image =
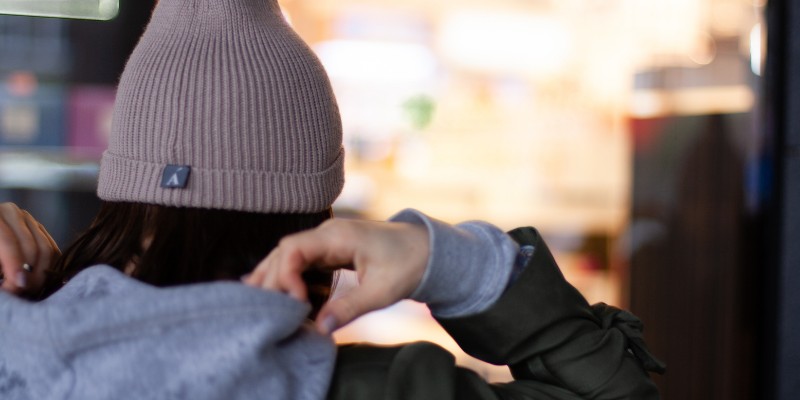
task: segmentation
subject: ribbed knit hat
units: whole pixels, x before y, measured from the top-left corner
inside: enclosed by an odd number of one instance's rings
[[[109,147],[102,157],[97,195],[103,200],[139,202],[165,205],[275,213],[318,212],[329,207],[341,191],[343,184],[343,154],[340,116],[328,77],[316,56],[286,22],[276,0],[160,0],[143,35],[128,61],[118,86]]]

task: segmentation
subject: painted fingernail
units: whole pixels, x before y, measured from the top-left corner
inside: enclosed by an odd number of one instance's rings
[[[18,288],[25,288],[27,285],[27,279],[26,274],[22,273],[17,273],[16,276],[16,280],[15,282]]]
[[[328,315],[321,320],[319,325],[320,333],[327,335],[331,334],[337,327],[337,323],[335,317],[332,315]]]

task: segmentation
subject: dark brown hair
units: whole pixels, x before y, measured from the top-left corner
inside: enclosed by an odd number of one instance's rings
[[[238,280],[241,276],[250,272],[286,235],[315,227],[332,216],[330,210],[309,214],[269,214],[222,210],[170,207],[150,204],[119,202],[104,202],[91,225],[67,248],[51,270],[39,298],[45,298],[56,291],[68,280],[82,270],[92,265],[106,264],[124,272],[128,264],[134,268],[129,274],[140,281],[159,286],[165,286],[223,280]],[[333,279],[330,273],[312,270],[304,275],[309,287],[309,296],[315,313],[328,297]]]

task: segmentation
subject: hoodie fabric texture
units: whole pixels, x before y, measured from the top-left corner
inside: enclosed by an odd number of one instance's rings
[[[284,295],[226,282],[157,288],[137,281],[108,266],[95,266],[81,272],[59,291],[43,302],[31,303],[0,291],[0,400],[19,400],[78,399],[83,400],[122,398],[151,399],[321,399],[326,397],[336,355],[335,344],[304,325],[309,307]]]

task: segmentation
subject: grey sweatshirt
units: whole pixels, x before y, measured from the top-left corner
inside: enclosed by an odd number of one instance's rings
[[[309,307],[281,294],[259,290],[236,283],[197,284],[163,289],[140,283],[107,266],[95,266],[82,271],[57,293],[41,303],[32,303],[0,293],[0,400],[95,399],[322,399],[327,391],[335,355],[335,347],[330,338],[320,336],[304,326]]]
[[[93,266],[81,272],[59,291],[43,302],[31,303],[0,291],[0,396],[1,400],[186,399],[324,399],[327,392],[335,358],[335,347],[330,338],[317,335],[304,321],[310,307],[279,293],[265,291],[230,282],[222,282],[158,288],[137,281],[108,266]],[[453,227],[412,210],[405,210],[392,219],[427,226],[431,240],[431,256],[424,278],[413,297],[429,303],[435,314],[460,315],[478,312],[494,303],[507,285],[517,248],[513,240],[488,223],[472,222]]]

